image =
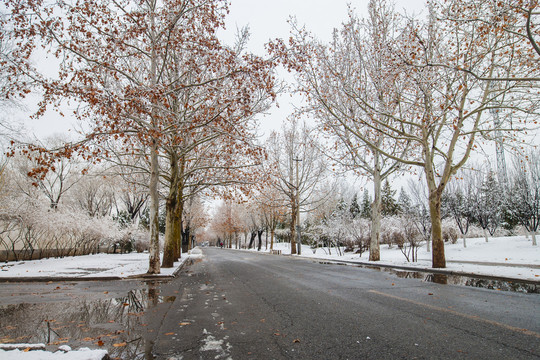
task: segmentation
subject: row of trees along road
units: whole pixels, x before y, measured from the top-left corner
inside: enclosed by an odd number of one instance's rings
[[[466,248],[466,235],[480,237],[483,231],[487,243],[488,237],[520,231],[522,227],[532,235],[532,246],[536,245],[535,233],[538,228],[540,216],[540,157],[533,152],[525,161],[514,161],[509,173],[507,184],[499,184],[491,169],[486,167],[464,168],[457,173],[457,178],[449,184],[442,199],[441,209],[444,242],[456,243],[460,232]],[[318,205],[308,210],[303,222],[301,238],[304,245],[309,245],[313,249],[327,247],[328,253],[354,250],[358,255],[369,249],[370,242],[371,214],[372,199],[367,189],[359,202],[356,190],[347,183],[333,183],[331,192],[325,193],[325,197],[309,203]],[[296,237],[289,225],[295,218],[292,213],[288,198],[273,187],[266,187],[242,204],[229,201],[217,207],[211,223],[209,238],[211,242],[218,238],[228,247],[261,249],[263,242],[262,236],[266,231],[266,247],[272,249],[276,226],[279,241],[295,241]],[[398,247],[409,261],[416,261],[418,249],[425,242],[430,253],[431,224],[427,201],[428,196],[425,184],[409,178],[408,185],[401,188],[398,195],[388,180],[384,182],[381,192],[381,244]],[[263,203],[271,198],[267,205]]]
[[[382,181],[394,171],[412,166],[422,170],[428,190],[432,233],[432,266],[443,269],[446,265],[441,223],[441,200],[446,187],[458,170],[464,166],[473,151],[486,139],[492,139],[497,135],[505,136],[507,142],[518,141],[521,134],[538,124],[540,51],[537,41],[540,37],[540,28],[536,25],[538,1],[533,0],[489,1],[443,0],[429,3],[425,20],[409,19],[395,12],[391,2],[384,0],[370,0],[368,19],[359,19],[351,9],[348,19],[326,45],[292,22],[292,35],[289,43],[278,40],[271,45],[271,50],[297,77],[298,91],[306,96],[308,103],[304,110],[317,119],[319,125],[335,143],[335,159],[360,173],[370,176],[374,183],[373,221],[370,251],[370,260],[378,260],[380,226],[377,218],[380,208],[380,190]],[[489,115],[490,108],[502,110],[496,125]]]
[[[538,124],[539,106],[538,79],[540,54],[537,0],[490,1],[442,0],[429,3],[424,19],[407,18],[395,12],[389,0],[370,0],[368,17],[360,20],[351,9],[347,20],[326,45],[295,24],[289,44],[279,40],[268,45],[274,59],[266,60],[243,52],[248,33],[240,32],[235,48],[222,46],[216,36],[228,9],[226,0],[106,1],[4,1],[9,16],[1,17],[2,43],[13,47],[1,53],[2,77],[0,95],[11,100],[35,91],[43,96],[35,118],[69,100],[79,105],[74,115],[88,124],[80,142],[66,143],[53,149],[32,145],[20,149],[38,162],[30,175],[40,180],[62,158],[82,157],[87,162],[112,161],[120,175],[147,181],[151,240],[149,273],[159,273],[158,209],[161,188],[166,201],[166,228],[163,266],[171,266],[180,253],[181,236],[189,236],[189,224],[181,223],[187,202],[200,195],[219,194],[231,199],[237,190],[245,191],[255,183],[253,167],[262,162],[263,152],[254,140],[254,116],[268,108],[275,95],[274,68],[278,60],[297,75],[297,91],[307,98],[308,104],[302,111],[316,119],[323,135],[332,143],[331,160],[374,181],[374,199],[371,210],[370,260],[379,260],[381,189],[383,181],[398,172],[416,168],[423,172],[428,193],[434,267],[446,267],[441,221],[441,200],[446,187],[478,146],[499,136],[520,151],[521,134]],[[291,232],[294,237],[299,210],[313,208],[331,186],[324,182],[326,164],[308,130],[298,130],[294,119],[289,130],[270,138],[265,173],[274,179],[273,194],[260,190],[261,207],[286,202],[291,214]],[[45,53],[57,59],[58,72],[36,67],[33,61]],[[493,122],[488,111],[499,111],[499,122]],[[288,149],[285,156],[273,150]]]
[[[89,161],[113,158],[118,165],[128,167],[135,163],[139,171],[148,174],[151,243],[148,273],[160,273],[158,228],[159,182],[167,186],[166,204],[167,218],[163,266],[170,267],[179,255],[183,205],[191,195],[215,189],[216,185],[247,183],[249,179],[236,180],[232,175],[244,174],[250,176],[245,167],[257,162],[262,152],[253,145],[253,116],[266,108],[274,96],[273,62],[243,52],[247,32],[241,33],[236,48],[222,46],[216,36],[227,11],[227,2],[222,0],[111,1],[6,1],[5,5],[11,14],[1,20],[2,36],[18,45],[2,58],[2,69],[13,81],[3,84],[2,94],[13,99],[33,91],[43,94],[36,118],[44,114],[49,107],[58,107],[68,99],[80,104],[74,115],[88,124],[82,141],[64,144],[53,150],[33,145],[22,150],[38,159],[38,165],[30,175],[40,179],[59,157],[80,156]],[[57,59],[59,71],[50,77],[51,70],[43,71],[32,63],[36,56],[43,56],[43,51]]]

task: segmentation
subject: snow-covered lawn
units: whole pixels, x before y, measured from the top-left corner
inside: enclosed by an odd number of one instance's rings
[[[491,238],[487,244],[483,238],[473,238],[467,239],[467,248],[464,248],[461,238],[456,244],[445,243],[445,251],[448,271],[497,276],[519,279],[540,281],[540,246],[532,246],[532,241],[523,236]],[[0,278],[29,277],[127,277],[145,274],[148,268],[148,253],[131,253],[129,254],[102,254],[72,257],[46,259],[34,261],[11,262],[0,264]],[[425,245],[418,250],[418,262],[407,262],[401,251],[395,246],[390,248],[384,244],[381,248],[381,261],[374,263],[425,269],[431,269],[431,254],[426,251]],[[315,255],[309,246],[302,245],[302,257],[316,258],[351,261],[368,263],[369,254],[365,251],[360,257],[358,254],[346,253],[340,256],[334,248],[329,253],[328,248],[317,248]],[[194,249],[191,255],[185,254],[180,261],[172,268],[161,270],[162,275],[170,275],[189,257],[200,256],[200,249]],[[274,249],[281,250],[284,255],[290,253],[289,243],[275,243]]]
[[[71,277],[75,278],[94,277],[117,277],[126,278],[131,276],[142,275],[147,272],[149,264],[149,253],[130,253],[128,254],[99,254],[73,257],[53,258],[31,261],[10,262],[0,264],[0,278],[33,277]],[[161,269],[161,275],[172,275],[177,268],[190,256],[196,256],[195,254],[191,255],[183,254],[181,260],[175,263],[173,268],[166,268]]]
[[[487,244],[484,238],[467,238],[467,248],[463,248],[463,243],[461,239],[455,244],[445,243],[445,252],[448,271],[505,277],[519,279],[540,281],[540,246],[532,246],[532,240],[523,236],[509,237],[490,238]],[[331,249],[331,255],[327,248],[317,248],[315,255],[309,246],[302,245],[302,257],[319,258],[334,260],[356,261],[364,263],[382,264],[427,269],[431,269],[431,253],[428,253],[425,245],[418,250],[418,262],[407,262],[404,255],[396,246],[389,248],[385,245],[381,246],[381,262],[369,262],[369,255],[366,251],[360,257],[358,254],[346,253],[341,256],[337,254],[336,249]],[[273,249],[282,250],[282,254],[290,254],[289,243],[275,243]]]
[[[82,348],[77,350],[73,350],[67,346],[60,347],[59,350],[53,353],[40,349],[46,346],[43,344],[20,344],[6,345],[0,345],[0,359],[21,360],[98,360],[102,360],[107,354],[107,350],[93,350],[86,348]],[[18,347],[14,350],[10,349],[13,346]]]

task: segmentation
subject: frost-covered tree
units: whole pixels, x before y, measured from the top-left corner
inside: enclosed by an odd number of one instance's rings
[[[463,241],[463,246],[467,248],[466,241],[466,235],[469,229],[469,227],[475,219],[475,210],[476,206],[475,201],[476,194],[478,190],[475,185],[471,176],[470,172],[461,171],[462,177],[461,181],[457,180],[449,184],[443,197],[442,210],[444,215],[453,218],[460,231]]]
[[[338,59],[345,59],[343,69],[335,68],[310,79],[314,85],[320,85],[316,94],[309,92],[308,99],[320,97],[325,101],[325,111],[339,113],[338,120],[353,119],[345,128],[344,143],[357,146],[358,140],[370,146],[372,152],[418,168],[424,177],[428,194],[428,202],[431,219],[432,265],[436,268],[446,268],[441,212],[441,201],[445,188],[460,168],[465,166],[484,138],[504,136],[509,141],[523,136],[528,129],[535,129],[540,110],[538,71],[538,54],[531,46],[531,39],[538,39],[539,31],[536,13],[537,1],[487,1],[453,0],[449,1],[429,1],[428,15],[424,21],[414,20],[399,22],[398,30],[390,33],[379,32],[375,48],[358,40],[354,44],[361,55],[377,54],[377,79],[382,81],[365,84],[361,82],[371,75],[368,68],[361,68],[363,57],[329,50],[324,66]],[[318,48],[316,43],[296,52],[291,65],[306,73],[319,65],[312,60]],[[348,100],[332,101],[333,93],[322,86],[339,74],[344,74],[337,84],[345,88]],[[506,116],[495,126],[488,112],[497,109],[511,109],[511,116]],[[354,38],[362,37],[363,31],[349,22],[337,34],[350,34]],[[399,153],[393,151],[403,142],[415,151]],[[290,43],[305,41],[302,32],[298,37],[293,36]],[[313,85],[304,80],[301,89],[311,89]],[[351,77],[349,69],[362,69]],[[370,5],[386,4],[384,1],[371,1]],[[335,35],[333,42],[339,44],[339,37]],[[376,23],[381,26],[386,23],[382,20]],[[383,85],[372,90],[371,85]],[[283,51],[288,55],[293,51]]]
[[[398,204],[395,199],[396,190],[392,189],[388,179],[384,183],[381,193],[381,212],[383,216],[392,216],[398,214]]]
[[[355,193],[351,201],[351,203],[349,207],[349,211],[353,219],[357,217],[361,213],[361,209],[359,204],[358,203],[358,197],[356,193]]]
[[[2,110],[0,113],[0,146],[3,148],[7,147],[9,141],[15,139],[13,138],[21,134],[22,130],[22,126],[15,121],[14,110],[18,110],[23,107],[20,100],[9,95],[7,88],[10,83],[21,80],[25,77],[23,74],[14,77],[6,71],[0,71],[0,109]],[[14,55],[14,50],[16,49],[15,42],[8,39],[8,35],[11,30],[8,26],[0,26],[0,68],[4,68],[9,63]],[[0,22],[10,16],[0,8]]]
[[[372,202],[371,198],[367,189],[365,190],[364,191],[361,206],[360,216],[365,219],[370,219],[371,217],[371,202]]]
[[[474,202],[474,215],[475,219],[483,229],[486,242],[488,242],[488,232],[492,237],[502,221],[502,206],[504,194],[501,187],[499,185],[496,177],[493,172],[489,172],[481,184],[478,194]]]
[[[305,123],[301,125],[294,118],[288,125],[284,126],[280,133],[273,132],[267,142],[267,150],[271,174],[274,179],[271,183],[286,202],[290,212],[291,255],[297,253],[295,241],[297,232],[297,225],[300,211],[309,212],[319,205],[327,190],[323,188],[328,166],[326,159],[320,149],[321,147],[313,132]]]
[[[84,211],[91,217],[103,217],[111,214],[116,197],[115,190],[115,185],[120,185],[114,180],[120,180],[113,177],[109,177],[99,173],[99,171],[93,171],[82,178],[75,186],[71,197],[80,209]]]
[[[428,203],[428,192],[424,183],[410,179],[408,183],[409,192],[411,195],[411,211],[410,211],[412,222],[422,237],[422,239],[426,241],[427,251],[430,252],[430,246],[432,227],[430,213]]]
[[[403,187],[402,186],[397,200],[398,212],[399,214],[403,214],[409,212],[411,209],[412,204],[411,203],[411,199]]]
[[[513,176],[512,177],[508,200],[508,208],[513,218],[525,227],[532,237],[532,245],[537,246],[536,235],[540,221],[540,154],[537,152],[529,155],[526,160],[520,163],[516,162]]]
[[[39,196],[46,198],[51,209],[57,209],[60,203],[73,186],[81,179],[80,169],[75,159],[60,159],[56,160],[50,170],[46,175],[36,179],[29,177],[36,165],[35,162],[23,156],[15,156],[10,162],[10,166],[14,171],[14,175],[16,178],[15,184],[20,191],[26,195],[31,197],[37,195],[34,188],[40,189]]]

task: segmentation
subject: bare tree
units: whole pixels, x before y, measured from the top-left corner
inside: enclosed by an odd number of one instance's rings
[[[447,185],[458,170],[466,164],[472,153],[484,138],[491,138],[499,133],[506,134],[509,140],[519,138],[524,130],[535,125],[540,104],[538,86],[533,74],[538,71],[537,60],[527,53],[526,60],[520,57],[523,42],[528,40],[509,31],[493,32],[483,22],[462,20],[463,16],[470,17],[481,14],[482,8],[476,8],[476,2],[454,1],[431,3],[427,21],[409,20],[403,23],[403,28],[395,38],[383,42],[385,48],[390,49],[383,58],[386,68],[403,78],[398,107],[407,111],[393,112],[380,106],[372,91],[356,91],[355,103],[368,115],[354,119],[373,133],[356,132],[355,136],[379,151],[383,155],[407,165],[420,167],[427,185],[433,247],[432,260],[433,267],[442,268],[446,266],[441,218],[441,199]],[[378,145],[374,133],[383,138],[408,142],[413,150],[402,155],[394,153],[390,140]],[[488,114],[489,109],[508,109],[510,113],[495,126]],[[311,53],[306,50],[298,62],[301,67],[308,62]],[[508,19],[499,15],[497,24],[503,26]]]
[[[261,210],[267,235],[270,233],[270,250],[273,250],[275,231],[279,223],[284,222],[287,210],[287,206],[279,192],[275,187],[269,186],[264,186],[259,192],[255,194],[256,200]]]
[[[373,182],[374,199],[371,208],[372,228],[370,250],[370,260],[375,261],[380,260],[381,189],[383,181],[400,169],[402,163],[380,151],[383,147],[389,154],[399,158],[405,157],[410,148],[408,139],[399,139],[382,136],[382,130],[392,123],[392,117],[404,116],[406,108],[401,101],[406,78],[400,74],[401,69],[392,66],[387,59],[392,57],[392,48],[388,44],[393,42],[398,30],[399,20],[389,2],[371,0],[368,5],[369,17],[363,22],[350,10],[349,19],[339,31],[335,30],[331,43],[324,45],[313,39],[304,30],[295,28],[293,49],[288,53],[289,65],[296,70],[299,91],[307,96],[309,104],[305,110],[316,117],[320,124],[320,129],[328,134],[334,145],[328,153],[334,161],[360,175],[368,175]],[[365,126],[365,122],[359,119],[377,118],[373,126]],[[366,111],[366,102],[378,111]]]
[[[427,252],[432,251],[430,246],[432,233],[430,216],[428,202],[429,204],[428,193],[425,183],[420,182],[414,179],[409,179],[408,184],[408,188],[411,195],[411,207],[406,211],[405,215],[410,217],[413,223],[424,241],[426,241]]]
[[[502,221],[502,206],[504,198],[504,190],[500,187],[504,185],[498,183],[495,175],[491,170],[481,179],[479,179],[477,189],[476,196],[470,198],[474,201],[474,217],[481,227],[484,233],[485,241],[488,242],[489,235],[493,236]]]
[[[477,206],[476,201],[479,190],[475,172],[463,169],[457,175],[458,179],[450,183],[447,187],[442,199],[442,212],[446,214],[454,219],[459,229],[463,239],[463,246],[467,248],[466,241],[466,235],[469,229],[470,224],[474,222],[475,218],[475,209]]]
[[[91,217],[103,217],[111,214],[115,200],[115,178],[106,176],[97,169],[93,169],[92,173],[88,173],[79,181],[74,189],[72,196],[77,203],[77,205]]]
[[[512,177],[510,191],[507,200],[509,203],[507,206],[511,212],[511,214],[518,222],[522,224],[531,235],[533,247],[537,245],[536,234],[540,225],[540,153],[530,153],[525,162],[516,161],[514,167],[514,173]]]
[[[57,209],[62,199],[82,177],[81,170],[80,161],[74,158],[71,159],[61,158],[55,160],[50,169],[45,175],[36,179],[29,176],[39,164],[23,156],[16,156],[11,162],[11,166],[16,169],[18,181],[16,183],[20,191],[31,197],[35,194],[33,187],[38,188],[43,196],[46,198],[49,203],[50,208]],[[48,143],[55,143],[57,139],[49,139]]]
[[[292,120],[288,125],[283,126],[281,133],[272,133],[267,143],[267,149],[271,173],[275,180],[270,183],[280,194],[286,200],[290,213],[291,253],[297,254],[296,241],[298,221],[300,211],[308,212],[318,205],[323,194],[321,190],[326,176],[327,165],[312,131],[304,124],[300,126],[296,120]]]

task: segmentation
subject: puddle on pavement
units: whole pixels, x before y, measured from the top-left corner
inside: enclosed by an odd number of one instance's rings
[[[392,274],[400,278],[404,278],[419,279],[428,282],[447,285],[457,285],[475,287],[503,291],[511,291],[515,292],[540,294],[540,287],[536,283],[524,281],[507,281],[488,278],[463,276],[414,271],[406,271],[389,268],[366,265],[350,265],[355,267],[366,268]],[[343,263],[323,262],[319,262],[323,264],[328,264],[349,265]]]
[[[501,291],[509,291],[527,293],[540,293],[540,287],[534,283],[509,281],[477,277],[471,277],[465,276],[434,273],[403,271],[387,268],[381,268],[381,271],[388,272],[393,274],[400,278],[413,278],[444,285],[457,285],[475,287]]]
[[[74,349],[85,347],[106,349],[112,359],[152,359],[152,341],[145,335],[148,331],[147,326],[148,318],[153,314],[146,314],[149,310],[174,301],[175,296],[161,296],[159,288],[156,283],[152,282],[145,287],[130,291],[123,297],[106,298],[91,300],[80,298],[64,302],[50,302],[35,304],[26,304],[0,305],[0,343],[45,343],[49,351],[54,351],[61,345],[68,345]]]

